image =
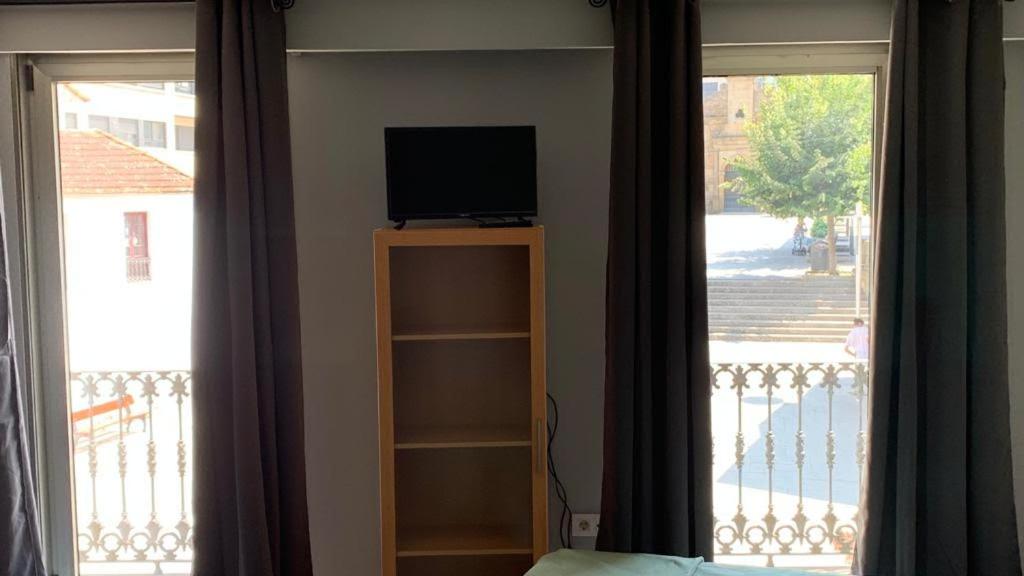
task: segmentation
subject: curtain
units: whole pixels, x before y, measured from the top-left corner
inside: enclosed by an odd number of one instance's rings
[[[604,467],[599,550],[712,557],[712,502],[709,357],[707,323],[701,48],[699,0],[620,0],[612,5],[614,21],[613,123],[607,275]]]
[[[869,459],[862,508],[862,532],[855,569],[868,576],[1021,575],[1012,485],[1008,403],[1004,144],[1004,76],[1002,48],[1002,3],[998,0],[897,0],[894,9],[882,173],[875,232],[876,254]]]
[[[310,576],[311,566],[305,476],[301,358],[295,232],[293,210],[283,14],[275,12],[266,0],[200,0],[196,6],[197,30],[196,76],[197,102],[195,205],[195,268],[193,294],[193,371],[195,431],[195,576]]]
[[[12,327],[11,308],[6,257],[6,230],[0,213],[0,575],[45,576],[43,554],[32,464],[29,459],[30,448],[25,411],[26,391],[22,389],[17,375]]]

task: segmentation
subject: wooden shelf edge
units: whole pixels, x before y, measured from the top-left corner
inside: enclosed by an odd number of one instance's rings
[[[396,450],[442,448],[508,448],[532,446],[532,440],[529,436],[529,432],[506,428],[470,428],[438,429],[426,428],[428,429],[407,429],[398,433],[397,440],[394,445]]]
[[[394,334],[391,340],[400,342],[405,341],[444,341],[467,340],[492,340],[515,339],[529,339],[532,334],[528,331],[516,331],[512,332],[459,332],[437,333],[416,333]]]
[[[396,450],[450,449],[471,449],[504,448],[532,447],[532,441],[528,440],[510,440],[506,441],[475,441],[453,442],[403,442],[394,444]]]
[[[528,555],[532,556],[534,552],[532,549],[520,548],[513,549],[480,549],[474,550],[468,549],[464,550],[460,549],[444,550],[399,550],[395,555],[400,558],[424,557],[461,556],[511,556]]]
[[[428,556],[480,556],[533,554],[534,550],[529,545],[529,540],[523,531],[510,527],[463,526],[459,527],[440,527],[409,531],[398,536],[396,551],[397,557]]]

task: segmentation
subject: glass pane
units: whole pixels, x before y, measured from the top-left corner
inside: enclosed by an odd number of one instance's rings
[[[69,121],[58,135],[62,196],[67,340],[70,372],[68,413],[73,436],[72,463],[80,575],[189,574],[192,556],[192,447],[190,349],[192,250],[192,152],[140,148],[166,142],[166,125],[177,117],[194,118],[193,96],[169,91],[143,90],[129,83],[59,83],[57,91],[60,114],[88,116],[90,130],[71,130]]]
[[[194,151],[194,126],[175,125],[176,137],[176,146],[178,150],[189,151]]]
[[[135,119],[119,118],[112,118],[112,130],[114,135],[134,146],[139,146],[139,121]]]
[[[166,126],[163,122],[143,121],[143,146],[152,147],[159,147],[161,148],[166,146]]]
[[[712,397],[716,562],[767,566],[811,568],[848,574],[856,536],[860,473],[864,463],[871,248],[871,193],[873,182],[874,77],[868,74],[706,77],[703,84],[710,350],[715,377]]]
[[[105,116],[89,115],[89,128],[91,129],[104,131],[110,133],[110,118]]]

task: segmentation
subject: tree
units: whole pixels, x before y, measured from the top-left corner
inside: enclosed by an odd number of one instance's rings
[[[858,203],[867,203],[871,180],[872,78],[865,75],[804,75],[778,77],[766,87],[759,113],[746,129],[753,153],[732,162],[740,176],[729,186],[742,187],[741,202],[777,218],[825,218],[828,225],[829,273],[836,274],[835,219],[854,210]]]

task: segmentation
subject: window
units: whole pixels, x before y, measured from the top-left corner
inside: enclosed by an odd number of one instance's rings
[[[93,115],[89,115],[89,129],[105,131],[122,140],[134,146],[166,148],[166,123],[157,121],[141,120],[130,118],[121,118]]]
[[[135,119],[116,118],[112,118],[111,121],[112,134],[117,137],[135,146],[139,146],[140,142],[139,133],[139,121]]]
[[[50,573],[89,576],[190,574],[193,548],[192,471],[191,296],[193,223],[191,153],[149,154],[111,135],[116,133],[148,143],[173,140],[171,118],[194,118],[193,99],[173,96],[169,79],[160,92],[131,84],[131,79],[188,78],[195,60],[188,54],[165,54],[158,57],[120,54],[109,58],[94,54],[87,63],[55,55],[32,70],[36,89],[25,93],[26,150],[37,153],[27,168],[34,188],[18,190],[38,201],[24,204],[32,235],[20,234],[18,240],[34,245],[29,262],[16,261],[15,273],[38,268],[41,284],[54,290],[29,290],[24,298],[39,302],[38,340],[27,375],[42,401],[32,423],[45,433],[38,436],[47,505],[41,509],[52,544],[47,547]],[[67,113],[78,114],[78,130],[67,130]],[[145,124],[144,120],[163,122],[163,127]]]
[[[713,79],[716,87],[708,98],[710,78],[704,81],[705,167],[709,327],[713,379],[714,499],[716,562],[814,569],[848,574],[856,541],[861,474],[866,452],[867,359],[860,349],[847,346],[850,339],[867,340],[867,330],[857,322],[872,316],[869,294],[871,262],[871,191],[873,183],[875,73],[799,74],[781,75],[727,75]],[[824,162],[829,178],[819,177]]]
[[[166,148],[166,126],[165,122],[145,121],[142,121],[143,134],[142,146],[147,147],[153,147]]]
[[[76,130],[78,127],[78,115],[74,113],[66,113],[65,116],[65,129],[70,130]]]
[[[89,115],[88,122],[89,129],[98,130],[110,133],[111,131],[111,119],[106,116]]]
[[[126,246],[127,278],[129,282],[147,281],[151,279],[150,274],[149,240],[148,235],[148,214],[144,212],[126,212],[124,216]]]
[[[191,81],[180,81],[175,83],[175,92],[182,94],[195,94],[195,82]]]
[[[175,125],[176,145],[176,149],[180,151],[194,151],[195,147],[194,140],[195,134],[195,130],[193,126]]]
[[[132,83],[132,85],[143,88],[158,90],[164,90],[164,83],[160,82],[139,82],[137,83]]]

